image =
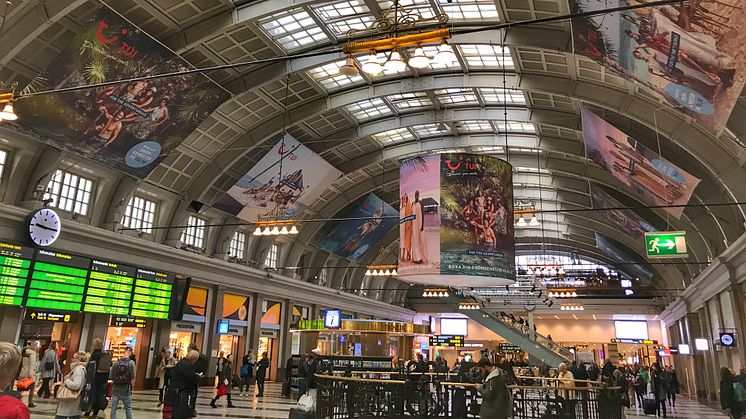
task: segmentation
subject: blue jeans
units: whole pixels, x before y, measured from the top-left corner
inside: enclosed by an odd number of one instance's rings
[[[122,401],[125,409],[126,419],[132,419],[131,392],[125,396],[114,393],[113,392],[111,402],[111,410],[110,419],[116,419],[116,415],[119,405],[120,400]]]

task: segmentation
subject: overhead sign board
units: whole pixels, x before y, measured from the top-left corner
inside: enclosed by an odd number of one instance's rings
[[[429,341],[431,346],[452,347],[464,347],[464,336],[454,335],[435,335],[430,337]]]
[[[110,326],[117,327],[128,327],[145,328],[147,324],[147,320],[130,316],[112,316],[110,320]]]
[[[27,309],[26,311],[25,318],[28,320],[36,320],[45,321],[62,322],[66,323],[73,322],[77,321],[77,315],[74,313],[69,313],[57,312],[45,310],[37,310]]]
[[[688,257],[686,241],[686,231],[667,232],[645,232],[646,253],[648,258],[684,258]]]
[[[230,330],[230,324],[229,320],[220,320],[218,324],[218,333],[221,334],[228,334]]]
[[[336,309],[330,309],[325,311],[324,320],[324,327],[328,329],[336,329],[340,328],[341,324],[341,314],[340,310]]]
[[[736,343],[735,334],[730,332],[724,332],[720,333],[720,344],[725,347],[735,347]]]
[[[653,345],[657,345],[658,341],[657,340],[645,339],[639,339],[619,338],[612,338],[610,343],[617,343],[636,344]]]

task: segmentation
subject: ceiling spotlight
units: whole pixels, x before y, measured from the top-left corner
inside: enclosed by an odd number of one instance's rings
[[[392,50],[390,54],[389,58],[384,65],[383,69],[387,71],[398,73],[406,70],[406,63],[402,59],[401,54],[396,50]]]
[[[427,68],[430,64],[430,59],[426,56],[422,47],[418,46],[414,51],[413,56],[409,59],[408,63],[411,67],[419,69],[420,68]]]
[[[257,236],[261,236],[262,235],[262,231],[261,227],[257,227],[254,232],[253,235]]]
[[[367,60],[362,64],[362,70],[368,74],[374,76],[379,74],[383,71],[383,67],[380,63],[375,51],[371,51],[369,55]]]
[[[359,75],[359,71],[356,65],[354,60],[350,54],[347,58],[344,64],[340,67],[339,72],[341,74],[349,77],[353,77]]]
[[[453,62],[457,60],[456,56],[451,47],[444,39],[441,44],[437,47],[438,51],[434,57],[435,61],[436,61],[442,64],[449,65],[453,63]]]

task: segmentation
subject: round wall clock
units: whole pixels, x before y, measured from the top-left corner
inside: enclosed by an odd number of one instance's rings
[[[59,236],[62,227],[59,215],[54,211],[48,208],[44,208],[33,212],[28,219],[28,230],[29,236],[33,243],[39,246],[48,246],[55,242]]]

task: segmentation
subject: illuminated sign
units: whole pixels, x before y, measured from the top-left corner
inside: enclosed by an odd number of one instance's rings
[[[709,344],[708,339],[704,338],[696,338],[695,341],[695,349],[701,351],[705,351],[709,350]]]
[[[336,329],[340,328],[341,324],[341,314],[339,309],[325,310],[324,323],[325,328],[330,329]]]
[[[51,311],[41,310],[26,310],[25,318],[28,320],[33,320],[48,321],[69,323],[70,322],[76,322],[78,319],[77,315],[73,313],[63,313]]]
[[[117,315],[129,315],[130,309],[135,272],[135,268],[111,262],[93,259],[88,275],[88,285],[85,295],[83,311],[88,312]]]
[[[112,316],[110,320],[110,326],[117,327],[128,327],[145,328],[147,324],[147,320],[133,317],[129,316]]]
[[[0,243],[0,304],[20,306],[23,304],[23,300],[34,252],[32,248],[8,243]]]
[[[617,338],[612,338],[610,343],[618,343],[635,344],[654,345],[658,345],[658,340],[642,339]]]
[[[140,317],[168,319],[173,286],[173,277],[168,274],[146,269],[138,268],[136,273],[131,310],[129,315]]]
[[[429,339],[430,346],[453,347],[464,347],[464,336],[456,335],[433,335]]]
[[[26,302],[27,307],[76,311],[80,311],[83,305],[84,295],[90,263],[90,259],[48,250],[38,250],[33,266]]]
[[[724,332],[720,333],[720,344],[725,347],[735,347],[736,342],[734,333],[727,332]]]
[[[218,324],[218,333],[221,334],[228,334],[230,330],[230,321],[228,320],[220,320]]]
[[[679,344],[677,349],[679,354],[684,355],[688,355],[691,353],[690,348],[691,347],[687,344]]]

